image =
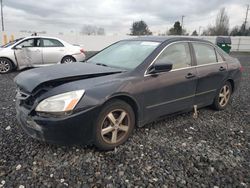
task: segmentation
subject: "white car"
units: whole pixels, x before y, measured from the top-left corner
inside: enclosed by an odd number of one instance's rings
[[[85,56],[84,51],[80,46],[75,46],[68,43],[60,39],[56,38],[40,36],[30,36],[32,37],[21,38],[4,45],[0,49],[0,73],[7,73],[11,71],[16,69],[20,70],[26,67],[33,67],[49,65],[59,63],[69,63],[83,61],[85,60]]]

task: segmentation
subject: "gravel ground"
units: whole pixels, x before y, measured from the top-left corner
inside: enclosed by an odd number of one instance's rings
[[[188,113],[166,118],[136,130],[129,141],[115,150],[107,152],[100,152],[91,147],[72,146],[68,147],[51,145],[34,140],[27,136],[18,126],[15,116],[15,86],[12,79],[18,74],[14,73],[6,75],[0,75],[0,187],[111,187],[225,187],[250,187],[250,83],[250,56],[244,55],[238,55],[244,67],[244,72],[241,86],[239,92],[235,93],[231,105],[224,111],[214,111],[209,108],[199,109],[199,116],[196,120],[192,118],[192,113]]]

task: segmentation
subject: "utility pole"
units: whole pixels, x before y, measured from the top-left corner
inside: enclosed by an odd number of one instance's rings
[[[244,24],[244,33],[246,31],[246,27],[248,14],[249,9],[249,5],[248,3],[247,7],[245,19]]]
[[[202,26],[199,26],[199,31],[198,35],[200,36],[202,34],[200,33],[201,31]]]
[[[183,15],[182,14],[181,23],[182,29],[183,27],[183,21],[185,16]]]
[[[0,1],[1,7],[1,19],[2,27],[2,31],[4,31],[4,26],[3,13],[3,7],[2,0]]]
[[[183,33],[183,21],[185,16],[183,15],[182,14],[181,23],[181,36]]]

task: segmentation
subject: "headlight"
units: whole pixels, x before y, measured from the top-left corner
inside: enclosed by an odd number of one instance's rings
[[[67,112],[73,110],[83,95],[85,91],[86,90],[76,90],[78,91],[73,91],[57,95],[45,99],[39,103],[35,110],[38,112]]]

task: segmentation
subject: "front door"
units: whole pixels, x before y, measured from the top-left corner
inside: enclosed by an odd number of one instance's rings
[[[169,63],[173,63],[173,70],[156,75],[152,75],[146,74],[144,80],[145,84],[144,107],[145,111],[144,113],[146,121],[150,121],[151,118],[156,118],[163,115],[172,113],[180,111],[187,109],[192,108],[194,103],[194,99],[196,88],[197,80],[196,73],[196,69],[192,65],[192,60],[191,58],[189,44],[185,42],[179,42],[181,43],[172,44],[165,49],[156,60],[154,63],[163,62]]]
[[[33,39],[28,39],[18,44],[17,46],[20,46],[21,48],[14,49],[15,55],[19,66],[24,66],[30,65],[41,64],[43,63],[42,58],[42,50],[40,44],[41,42],[39,38],[31,38]]]

